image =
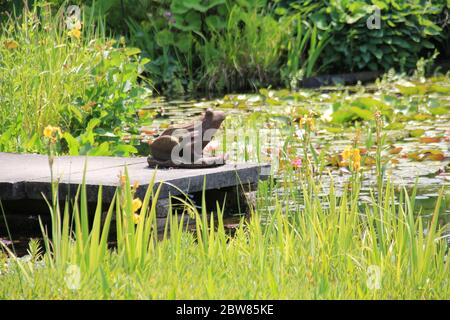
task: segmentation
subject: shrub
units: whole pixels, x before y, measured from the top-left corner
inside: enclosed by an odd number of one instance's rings
[[[329,70],[342,72],[366,70],[386,70],[393,68],[400,70],[410,70],[415,68],[417,60],[423,55],[432,54],[437,45],[446,39],[445,35],[448,30],[448,19],[443,19],[449,8],[444,0],[432,1],[415,0],[411,1],[388,0],[376,1],[363,0],[355,1],[345,1],[331,0],[320,2],[315,2],[308,0],[290,1],[290,6],[295,12],[299,12],[311,22],[315,24],[322,33],[330,33],[330,45],[322,52],[321,63]],[[381,24],[379,29],[368,29],[367,20],[376,13],[376,6],[380,9],[380,20]]]
[[[207,4],[198,0],[190,2],[173,1],[167,6],[162,5],[156,9],[147,8],[148,17],[143,20],[129,19],[130,40],[132,44],[142,48],[153,61],[146,66],[152,78],[157,79],[165,90],[184,94],[184,90],[229,91],[254,89],[261,86],[285,84],[289,85],[292,77],[305,67],[306,73],[311,74],[315,71],[315,62],[325,42],[312,36],[309,25],[304,23],[298,14],[286,15],[276,10],[269,1],[215,1]],[[314,42],[308,43],[309,37],[314,37]]]

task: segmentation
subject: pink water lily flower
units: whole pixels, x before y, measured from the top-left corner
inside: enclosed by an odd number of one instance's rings
[[[302,159],[300,158],[296,158],[292,160],[291,159],[291,163],[294,168],[298,168],[301,167],[302,163]]]

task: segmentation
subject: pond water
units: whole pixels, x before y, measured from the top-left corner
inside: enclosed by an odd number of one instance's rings
[[[341,154],[345,147],[353,144],[356,140],[362,155],[363,181],[361,200],[369,197],[369,191],[375,187],[375,173],[374,128],[373,113],[375,109],[382,110],[385,120],[383,131],[385,135],[385,147],[382,153],[386,179],[390,179],[398,189],[405,187],[410,190],[417,184],[418,191],[417,204],[425,215],[433,209],[438,192],[444,187],[445,200],[441,210],[441,215],[447,223],[450,212],[450,172],[449,167],[450,119],[450,79],[446,77],[437,77],[426,80],[412,82],[401,80],[393,81],[385,80],[369,86],[336,87],[296,91],[263,89],[257,94],[230,94],[218,99],[168,99],[158,96],[146,110],[154,114],[154,121],[151,126],[143,128],[141,138],[144,144],[149,142],[170,125],[182,123],[195,119],[208,107],[225,111],[227,118],[216,138],[212,149],[216,153],[227,153],[231,161],[244,162],[268,162],[272,164],[272,174],[277,180],[278,188],[274,191],[280,194],[292,191],[292,182],[288,191],[283,183],[287,171],[291,171],[296,159],[303,159],[302,136],[305,132],[300,120],[307,115],[314,118],[314,129],[311,135],[312,148],[308,152],[312,158],[311,152],[322,158],[321,175],[317,174],[319,182],[326,187],[332,179],[338,195],[352,175],[343,162]],[[294,200],[293,206],[302,205]]]
[[[309,157],[317,159],[316,181],[321,184],[325,195],[332,180],[338,196],[352,175],[341,155],[345,147],[357,144],[362,156],[363,183],[360,196],[361,202],[370,201],[370,191],[376,188],[374,135],[375,130],[373,114],[376,109],[381,110],[384,120],[385,147],[382,153],[382,160],[385,167],[385,178],[391,180],[397,189],[404,188],[411,189],[417,184],[418,194],[416,201],[418,213],[428,216],[434,208],[438,192],[444,187],[444,200],[440,210],[440,222],[447,225],[450,221],[450,170],[449,166],[450,120],[450,79],[446,77],[437,77],[426,80],[408,81],[396,79],[386,79],[369,86],[335,87],[297,91],[261,89],[258,94],[230,94],[214,99],[171,99],[163,97],[155,97],[145,111],[153,114],[153,121],[151,125],[141,128],[141,135],[127,138],[141,145],[142,155],[147,155],[147,145],[170,125],[192,121],[208,108],[226,111],[227,118],[208,150],[212,154],[228,153],[230,161],[271,163],[275,182],[272,193],[281,197],[287,193],[297,195],[284,206],[287,212],[302,205],[302,195],[300,183],[295,183],[297,168],[305,156],[302,142],[305,132],[302,120],[306,116],[313,119],[314,127],[310,134],[311,146],[307,151]],[[268,205],[263,210],[270,214],[272,208]],[[226,223],[233,227],[235,221],[231,220]]]

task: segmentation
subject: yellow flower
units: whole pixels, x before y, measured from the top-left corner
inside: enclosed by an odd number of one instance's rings
[[[58,127],[54,127],[50,125],[46,126],[43,131],[44,137],[49,138],[53,143],[56,142],[56,138],[62,135],[62,132],[60,128]]]
[[[360,150],[358,149],[354,149],[353,151],[352,162],[353,170],[355,171],[359,171],[361,166],[361,161]]]
[[[355,161],[360,162],[361,160],[360,151],[357,147],[356,149],[353,149],[352,154],[352,160]]]
[[[126,181],[126,176],[121,174],[120,173],[119,179],[120,185],[123,189],[125,187]]]
[[[134,213],[133,216],[133,220],[134,224],[138,224],[140,222],[141,218],[142,217],[138,214]]]
[[[138,111],[138,114],[139,118],[143,118],[146,114],[147,112],[146,111],[141,109],[141,110]]]
[[[299,122],[300,128],[304,128],[302,127],[306,125],[306,126],[309,130],[314,131],[315,129],[315,121],[313,116],[311,115],[305,115],[304,117],[300,117]]]
[[[308,117],[306,120],[306,122],[308,126],[311,131],[314,131],[315,127],[315,125],[314,118],[312,117]]]
[[[136,181],[138,180],[134,181],[133,188],[135,191],[138,189],[139,185],[138,181]]]
[[[49,125],[49,126],[46,127],[43,132],[44,136],[48,138],[52,138],[53,128],[53,127]]]
[[[359,171],[361,166],[360,161],[354,161],[353,160],[352,165],[354,171]]]
[[[73,29],[69,31],[68,30],[68,35],[73,38],[80,39],[81,37],[81,31],[78,29],[75,28]]]
[[[359,171],[361,166],[361,159],[360,150],[357,148],[352,148],[351,146],[347,146],[342,153],[342,158],[344,161],[351,160],[351,166],[354,171]]]
[[[342,153],[342,157],[344,161],[350,159],[350,158],[352,154],[352,148],[351,146],[347,146]]]
[[[134,199],[133,198],[132,205],[132,209],[133,213],[140,209],[142,205],[142,201],[138,198]]]

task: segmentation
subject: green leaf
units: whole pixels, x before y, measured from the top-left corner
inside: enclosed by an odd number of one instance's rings
[[[216,15],[212,15],[207,17],[206,17],[205,21],[207,25],[210,29],[216,30],[220,30],[224,28],[226,25],[226,23],[223,18],[220,17]]]
[[[413,129],[415,130],[411,130],[409,133],[411,137],[418,137],[422,136],[425,132],[425,130],[423,129]]]
[[[136,55],[140,53],[141,53],[141,50],[139,48],[135,48],[129,47],[131,48],[126,47],[128,48],[125,48],[125,54],[128,56]]]
[[[83,122],[83,116],[79,108],[75,106],[71,105],[69,105],[68,108],[68,110],[73,118],[77,120],[80,124]]]
[[[69,150],[69,155],[79,155],[80,144],[79,144],[78,140],[73,137],[69,132],[64,132],[62,138],[66,140]]]
[[[389,130],[400,130],[404,128],[405,126],[405,124],[398,122],[395,122],[391,123],[384,128],[384,129]]]
[[[113,151],[112,151],[114,155],[121,156],[128,156],[131,154],[136,154],[138,151],[134,146],[126,144],[121,144],[115,147],[114,147]]]
[[[87,155],[94,156],[107,156],[111,155],[111,153],[109,149],[109,142],[103,142],[97,147],[93,148],[87,152]]]
[[[352,106],[351,108],[350,106],[350,111],[357,115],[360,118],[364,120],[374,120],[374,113],[371,111],[359,108],[359,107]]]
[[[171,45],[174,44],[174,38],[173,33],[168,30],[164,30],[160,31],[156,34],[155,39],[157,43],[160,47],[166,47]]]

